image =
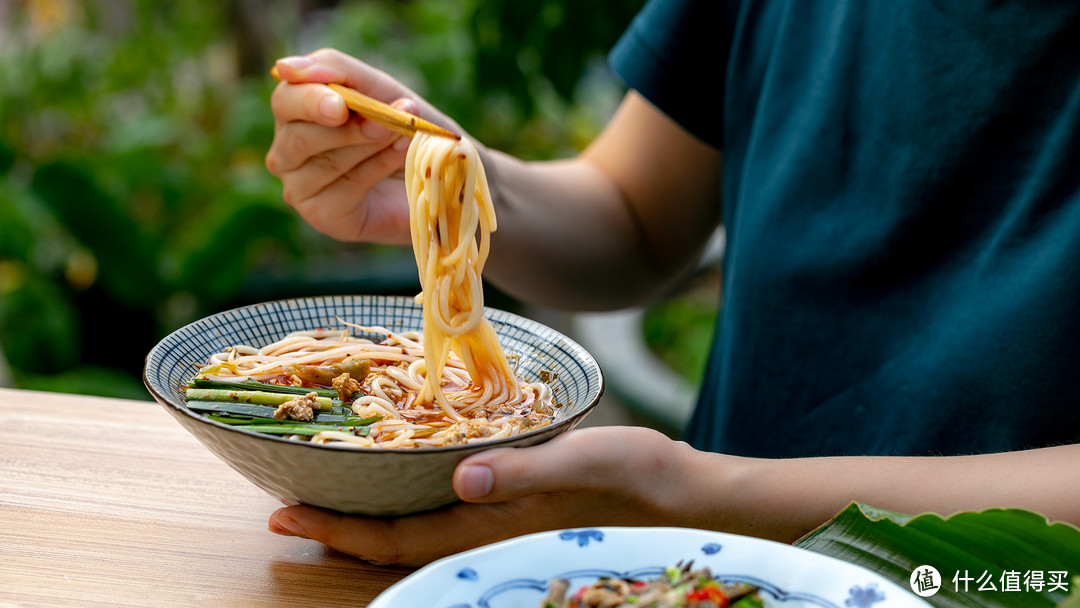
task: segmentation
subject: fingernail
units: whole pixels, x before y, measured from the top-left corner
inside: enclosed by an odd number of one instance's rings
[[[416,104],[410,99],[406,98],[402,98],[390,104],[395,108],[408,113],[416,115],[419,115],[418,108]]]
[[[320,112],[326,117],[332,119],[340,119],[345,107],[343,98],[336,94],[331,94],[324,97],[320,100],[319,105]]]
[[[277,60],[278,62],[293,68],[299,69],[308,67],[314,64],[313,60],[307,57],[299,56],[295,56],[293,57],[288,57]]]
[[[304,530],[297,522],[288,517],[280,516],[276,511],[271,517],[268,526],[269,531],[278,534],[286,536],[295,536],[306,537]]]
[[[403,136],[397,139],[392,146],[394,150],[399,152],[407,150],[411,143],[412,138]]]
[[[471,465],[463,468],[459,476],[460,486],[460,498],[465,500],[482,498],[490,494],[493,487],[494,479],[492,470],[488,466],[482,465]]]

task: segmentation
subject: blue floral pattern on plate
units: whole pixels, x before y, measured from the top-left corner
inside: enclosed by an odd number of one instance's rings
[[[547,592],[550,579],[568,578],[572,588],[592,582],[599,577],[645,579],[661,575],[666,567],[693,559],[696,566],[708,566],[718,579],[756,585],[769,606],[783,608],[928,608],[928,604],[906,589],[856,565],[786,545],[753,538],[708,531],[673,528],[588,528],[549,532],[520,537],[446,558],[417,571],[376,598],[369,608],[391,608],[401,606],[429,606],[433,608],[536,608]]]
[[[846,600],[844,605],[853,608],[871,608],[874,603],[885,601],[885,596],[883,592],[879,591],[876,584],[871,583],[864,587],[856,586],[851,588],[849,598]]]
[[[582,547],[587,546],[590,540],[595,540],[599,542],[603,541],[603,532],[593,529],[588,529],[579,531],[569,530],[559,533],[559,539],[566,541],[576,540],[577,546]]]
[[[715,543],[706,543],[701,549],[704,554],[709,555],[714,555],[723,549],[721,544]]]

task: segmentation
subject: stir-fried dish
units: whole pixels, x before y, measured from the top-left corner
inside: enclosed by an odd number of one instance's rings
[[[682,566],[668,567],[660,577],[648,580],[637,580],[617,578],[600,578],[594,583],[571,591],[567,579],[555,579],[549,582],[549,595],[540,603],[540,608],[760,608],[768,606],[757,588],[743,583],[733,583],[716,580],[708,568],[692,569],[692,562]]]

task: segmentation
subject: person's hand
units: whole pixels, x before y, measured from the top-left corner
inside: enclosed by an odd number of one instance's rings
[[[309,55],[280,59],[276,65],[281,82],[274,91],[271,104],[275,120],[275,137],[266,157],[267,169],[282,180],[284,199],[315,229],[339,240],[407,244],[410,238],[408,209],[402,172],[410,138],[400,136],[377,124],[349,112],[342,98],[324,83],[339,83],[411,113],[461,132],[459,127],[390,76],[354,58],[333,50],[320,50]]]
[[[682,513],[691,513],[679,487],[693,477],[694,450],[655,431],[634,427],[598,427],[571,431],[536,447],[491,449],[469,457],[457,467],[453,481],[455,492],[465,501],[440,510],[396,519],[352,517],[308,506],[289,506],[272,513],[268,528],[274,533],[311,538],[338,550],[375,563],[418,565],[464,550],[524,534],[568,527],[612,525],[680,525]]]

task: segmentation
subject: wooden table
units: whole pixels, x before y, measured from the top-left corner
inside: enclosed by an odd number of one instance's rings
[[[4,389],[0,389],[0,607],[92,605],[149,606],[367,606],[380,592],[409,573],[409,569],[372,566],[308,540],[278,536],[267,531],[267,516],[281,505],[216,458],[155,403]]]

